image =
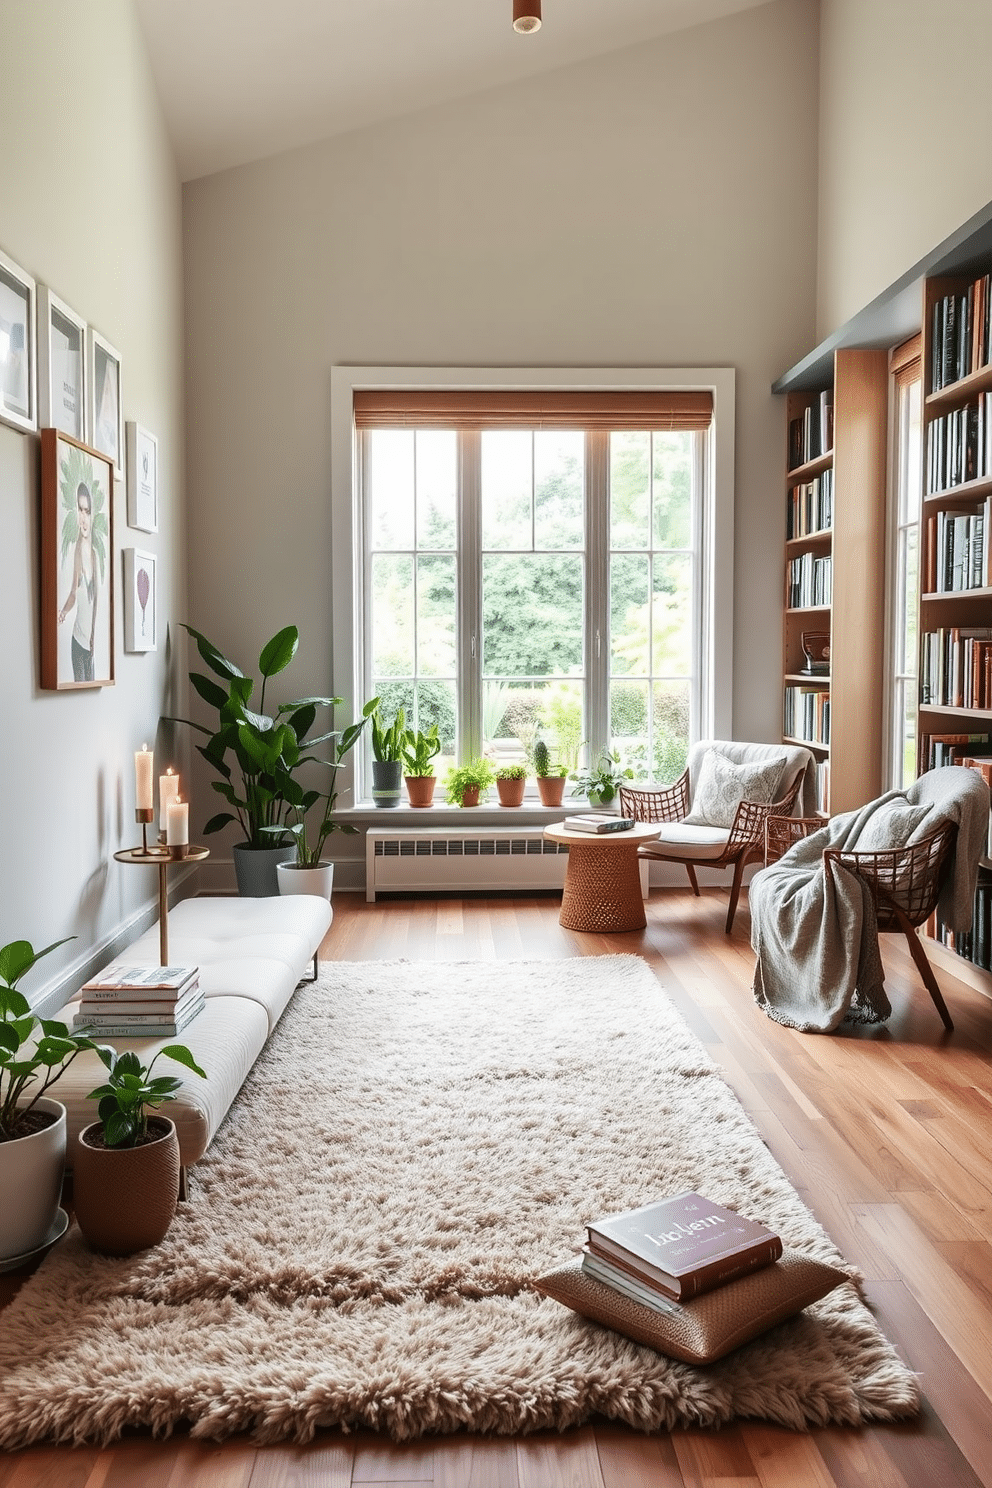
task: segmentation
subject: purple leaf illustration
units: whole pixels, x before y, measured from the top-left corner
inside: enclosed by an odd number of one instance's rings
[[[143,567],[138,570],[136,577],[136,591],[142,613],[142,635],[145,635],[145,624],[146,608],[150,593],[150,579],[147,570]]]

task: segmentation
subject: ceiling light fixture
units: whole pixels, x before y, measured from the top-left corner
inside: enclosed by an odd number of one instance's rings
[[[542,23],[541,10],[541,0],[513,0],[513,29],[520,33],[526,34],[534,32],[540,29]]]

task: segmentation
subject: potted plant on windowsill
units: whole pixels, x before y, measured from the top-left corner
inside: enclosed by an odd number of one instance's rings
[[[378,703],[374,698],[363,710],[362,718],[342,731],[328,733],[314,743],[330,742],[330,759],[323,759],[311,753],[301,754],[292,769],[287,768],[283,788],[286,799],[295,819],[284,828],[266,829],[274,834],[286,831],[295,843],[295,857],[277,864],[277,876],[280,894],[309,894],[328,899],[332,894],[334,863],[321,858],[327,838],[335,831],[354,836],[358,830],[353,824],[335,821],[333,814],[337,799],[337,775],[346,757],[358,740]],[[320,766],[331,771],[326,790],[303,786],[296,778],[296,771],[305,766]],[[319,805],[320,811],[312,837],[307,836],[307,815]]]
[[[207,1077],[185,1045],[169,1045],[159,1050],[146,1067],[135,1052],[104,1047],[96,1050],[108,1071],[108,1081],[90,1093],[88,1098],[98,1100],[98,1119],[79,1134],[74,1157],[73,1200],[76,1217],[87,1243],[94,1249],[110,1255],[129,1255],[159,1243],[173,1219],[179,1192],[180,1154],[175,1124],[165,1117],[148,1114],[174,1098],[183,1080],[173,1075],[151,1075],[158,1058],[169,1058],[202,1078]]]
[[[406,786],[411,807],[429,807],[432,803],[436,780],[433,763],[434,758],[440,753],[441,746],[438,734],[438,726],[435,722],[426,732],[407,730],[403,750],[403,759]]]
[[[406,738],[406,718],[404,708],[398,708],[391,723],[386,725],[377,701],[371,712],[372,768],[372,800],[377,807],[392,808],[400,805],[404,747]]]
[[[234,845],[233,855],[240,893],[250,896],[277,895],[276,863],[294,854],[286,829],[290,804],[285,789],[302,754],[332,736],[308,737],[319,708],[338,706],[342,700],[330,697],[309,697],[279,705],[274,714],[264,712],[267,681],[287,668],[299,648],[299,630],[293,625],[280,630],[261,650],[258,666],[262,681],[257,711],[249,707],[256,683],[199,632],[185,623],[183,627],[195,641],[199,655],[214,677],[190,671],[190,683],[201,698],[217,712],[217,725],[212,728],[188,719],[169,719],[186,724],[207,739],[197,750],[221,778],[211,783],[232,809],[212,816],[203,828],[204,835],[211,835],[231,824],[239,825],[245,840]]]
[[[478,806],[482,793],[491,786],[495,778],[495,772],[490,761],[481,756],[462,766],[449,769],[445,777],[446,798],[449,804],[465,807]]]
[[[526,764],[511,764],[496,768],[495,774],[497,790],[501,806],[506,807],[520,807],[523,803],[527,773]]]
[[[73,937],[67,937],[36,952],[28,941],[14,941],[0,948],[0,1197],[0,1262],[27,1256],[58,1237],[60,1216],[63,1230],[67,1221],[59,1206],[66,1150],[66,1114],[64,1105],[45,1094],[67,1069],[80,1051],[97,1047],[86,1035],[71,1033],[63,1022],[35,1017],[17,983],[42,958]]]
[[[543,806],[556,807],[561,805],[567,773],[561,765],[552,762],[547,744],[539,739],[534,744],[533,755],[535,772],[539,792]]]
[[[619,752],[603,750],[595,766],[586,771],[575,772],[569,778],[576,782],[570,794],[574,796],[586,796],[590,805],[594,807],[610,807],[617,796],[621,785],[635,777],[633,769],[623,766]]]

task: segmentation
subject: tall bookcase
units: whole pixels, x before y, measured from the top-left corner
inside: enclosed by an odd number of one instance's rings
[[[824,786],[822,808],[833,814],[858,807],[881,792],[884,605],[884,554],[888,372],[886,350],[837,349],[833,358],[832,401],[833,448],[821,452],[815,439],[813,457],[794,464],[797,451],[791,437],[787,446],[784,643],[783,656],[783,739],[809,746],[818,762]],[[832,390],[825,381],[821,387],[787,393],[787,427],[791,430],[799,419],[820,426],[821,395]],[[830,671],[824,675],[806,673],[802,635],[828,635]],[[816,498],[804,503],[794,496],[795,489],[824,483],[832,480],[830,526],[818,525]],[[791,516],[805,504],[810,519],[796,525]],[[821,592],[827,559],[830,575],[828,593]]]

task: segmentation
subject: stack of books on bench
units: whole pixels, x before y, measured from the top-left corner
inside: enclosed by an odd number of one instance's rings
[[[672,1312],[682,1303],[777,1261],[783,1254],[782,1240],[766,1227],[691,1191],[626,1213],[605,1218],[587,1226],[587,1242],[582,1251],[581,1270],[638,1303],[659,1312]]]
[[[73,1019],[73,1030],[87,1032],[98,1039],[105,1036],[132,1037],[175,1036],[185,1028],[203,1008],[204,996],[199,984],[198,967],[146,967],[113,963],[82,987],[80,1006]]]

